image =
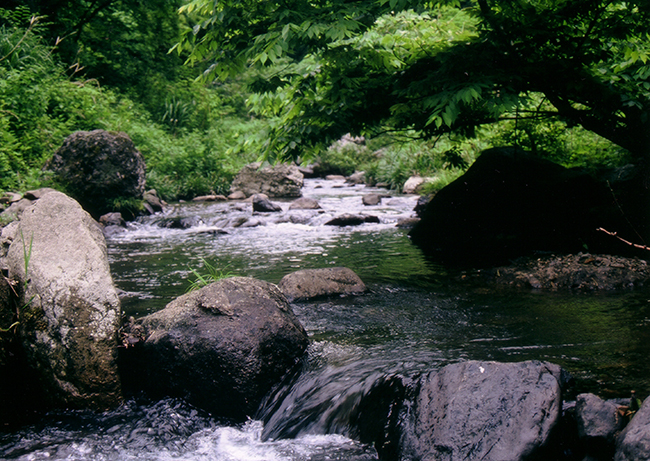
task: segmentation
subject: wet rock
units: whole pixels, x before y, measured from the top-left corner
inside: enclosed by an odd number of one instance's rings
[[[320,209],[321,207],[318,201],[314,199],[302,197],[292,202],[289,208],[290,210],[299,209]]]
[[[342,175],[337,175],[331,174],[325,176],[325,179],[329,181],[345,181],[346,177]]]
[[[260,212],[264,213],[277,212],[282,211],[282,207],[272,202],[266,197],[260,194],[255,194],[252,198],[252,207],[254,212]]]
[[[154,214],[154,213],[163,211],[164,205],[163,201],[159,198],[156,189],[152,189],[145,192],[143,196],[144,205],[149,214]]]
[[[617,438],[616,445],[615,461],[631,461],[646,460],[650,459],[650,399],[646,399],[640,409],[634,416],[630,422]]]
[[[352,185],[360,185],[365,184],[365,173],[366,172],[362,171],[360,172],[356,172],[346,178],[346,183]]]
[[[414,211],[419,218],[422,214],[433,197],[433,195],[423,195],[418,198],[416,205],[414,208]]]
[[[397,221],[396,227],[400,228],[407,229],[412,229],[420,220],[420,218],[402,218]]]
[[[125,221],[122,216],[120,212],[112,212],[101,216],[99,220],[100,224],[104,226],[116,226],[123,227],[126,225]]]
[[[228,198],[222,195],[214,194],[209,194],[211,195],[198,196],[192,199],[192,201],[199,202],[209,202],[220,201],[224,201],[228,200]]]
[[[303,174],[304,178],[314,178],[318,176],[317,172],[315,170],[314,166],[316,166],[316,170],[317,169],[317,165],[312,165],[306,166],[302,165],[298,166],[299,171]]]
[[[337,267],[333,268],[313,269],[300,270],[289,274],[283,277],[278,286],[283,293],[290,301],[311,299],[316,297],[336,295],[346,295],[363,293],[366,289],[365,285],[359,277],[350,269],[343,267]]]
[[[366,223],[376,223],[380,222],[378,217],[374,216],[351,214],[347,214],[340,215],[326,222],[325,225],[337,226],[341,227],[346,226],[353,226],[360,225]]]
[[[240,421],[254,415],[262,399],[301,358],[308,344],[307,334],[293,313],[286,299],[275,285],[250,278],[235,277],[224,279],[175,299],[162,310],[137,321],[139,335],[144,339],[124,352],[123,377],[132,391],[144,390],[153,397],[171,396],[183,398],[194,405],[209,411],[214,415]]]
[[[534,361],[514,363],[480,362],[471,361],[448,365],[421,377],[416,398],[403,440],[400,459],[455,460],[475,459],[508,460],[522,460],[537,455],[547,442],[553,428],[560,418],[561,402],[561,387],[558,381],[559,367],[543,362]]]
[[[141,199],[145,190],[145,164],[142,156],[126,133],[95,130],[76,132],[70,135],[56,152],[45,168],[54,172],[59,181],[66,185],[66,191],[81,204],[83,208],[96,218],[112,210],[116,201],[126,199]]]
[[[618,405],[611,401],[606,401],[593,394],[579,394],[576,399],[575,415],[579,437],[588,455],[595,459],[607,459],[611,460],[614,453],[614,448],[615,436],[624,426],[625,421],[617,413]]]
[[[37,372],[42,395],[50,406],[102,409],[113,407],[120,403],[122,397],[117,366],[117,332],[120,325],[121,308],[108,263],[106,244],[99,225],[74,200],[59,192],[51,192],[43,196],[23,212],[7,256],[10,277],[26,288],[21,301],[20,334],[29,367]]]
[[[366,206],[372,206],[377,205],[381,203],[382,196],[378,194],[367,194],[362,197],[362,203]]]
[[[166,218],[161,220],[156,223],[160,227],[172,229],[189,229],[204,224],[203,219],[199,216],[191,216],[187,217],[182,217]]]
[[[231,185],[231,194],[240,191],[248,197],[252,195],[261,193],[265,194],[269,197],[300,197],[303,183],[303,175],[295,165],[281,164],[273,166],[264,166],[259,162],[245,166],[234,179]]]
[[[634,258],[627,258],[619,256],[584,253],[557,256],[548,256],[537,258],[519,258],[510,265],[477,271],[471,275],[499,285],[549,290],[553,291],[567,289],[585,291],[628,289],[644,286],[650,281],[650,267],[646,261]]]

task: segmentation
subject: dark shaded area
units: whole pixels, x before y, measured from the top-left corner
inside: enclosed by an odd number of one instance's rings
[[[495,148],[484,151],[464,175],[437,193],[422,212],[420,221],[410,233],[411,239],[429,255],[450,264],[483,266],[507,263],[511,259],[540,252],[575,253],[582,251],[633,256],[642,255],[641,251],[611,236],[597,230],[602,227],[636,243],[644,243],[642,236],[646,233],[644,192],[633,172],[625,177],[611,175],[607,178],[597,179],[583,170],[565,168],[516,148]]]

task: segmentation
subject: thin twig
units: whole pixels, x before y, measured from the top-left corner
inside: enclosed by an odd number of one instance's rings
[[[634,243],[624,239],[622,237],[618,236],[617,232],[612,232],[605,229],[601,227],[596,230],[600,231],[605,233],[616,238],[620,241],[632,247],[650,251],[650,246]]]

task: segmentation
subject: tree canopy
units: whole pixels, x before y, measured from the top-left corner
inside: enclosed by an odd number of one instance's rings
[[[630,151],[639,160],[650,156],[650,4],[645,0],[481,0],[429,2],[412,0],[222,0],[190,0],[179,9],[190,23],[175,50],[190,53],[189,63],[204,65],[206,79],[234,74],[249,66],[259,68],[260,78],[251,102],[280,117],[269,139],[269,152],[281,158],[298,157],[307,146],[334,139],[346,133],[371,135],[384,131],[411,130],[431,138],[453,131],[471,135],[477,127],[506,118],[543,120],[559,119],[571,126],[580,125]]]

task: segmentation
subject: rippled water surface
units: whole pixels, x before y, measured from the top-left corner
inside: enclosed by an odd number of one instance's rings
[[[650,296],[644,291],[617,293],[554,293],[500,290],[466,284],[459,274],[426,261],[408,239],[407,232],[395,226],[399,219],[412,216],[416,197],[394,196],[384,198],[380,206],[364,207],[360,196],[377,190],[328,181],[309,180],[302,193],[320,201],[322,210],[289,210],[289,202],[281,202],[283,213],[253,214],[249,203],[184,204],[171,207],[164,214],[148,218],[108,238],[110,260],[116,283],[123,292],[123,306],[128,315],[141,316],[159,309],[187,290],[193,269],[201,272],[205,261],[230,273],[254,277],[276,283],[286,274],[301,268],[345,266],[355,270],[370,289],[362,296],[293,304],[293,309],[313,339],[301,374],[271,397],[267,406],[242,427],[225,424],[175,399],[158,402],[130,401],[118,410],[100,415],[84,412],[53,413],[36,425],[0,437],[0,456],[6,459],[195,460],[376,460],[375,449],[355,441],[347,423],[356,404],[378,379],[395,374],[410,377],[451,362],[470,359],[509,361],[537,359],[558,363],[575,375],[577,391],[593,391],[604,397],[625,396],[633,387],[644,397],[650,393]],[[329,219],[345,212],[377,216],[380,222],[341,228],[324,225]]]

